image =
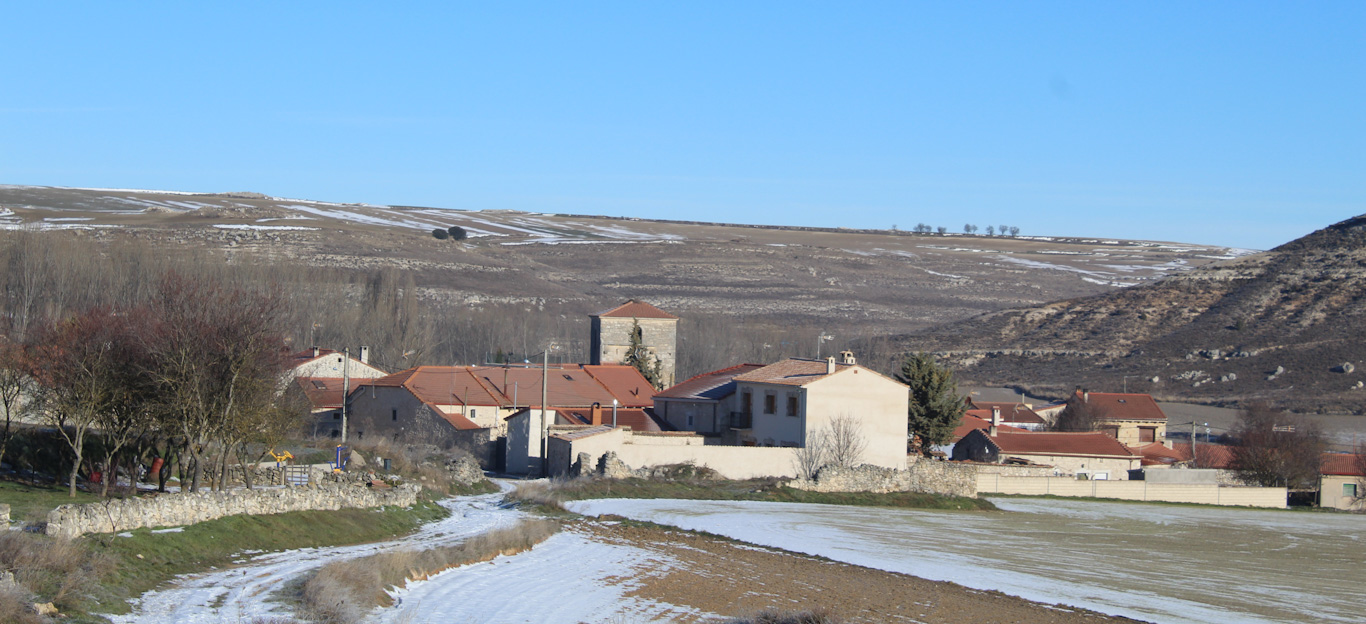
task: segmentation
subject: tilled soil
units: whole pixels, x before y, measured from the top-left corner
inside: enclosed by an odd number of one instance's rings
[[[630,596],[694,608],[700,611],[738,618],[764,609],[787,610],[823,609],[846,622],[995,623],[1029,623],[1060,624],[1137,621],[1132,619],[1108,616],[1086,610],[1037,603],[992,591],[981,591],[946,582],[931,581],[912,576],[882,571],[685,531],[629,522],[583,522],[577,529],[591,533],[595,539],[656,552],[676,564],[642,574]]]

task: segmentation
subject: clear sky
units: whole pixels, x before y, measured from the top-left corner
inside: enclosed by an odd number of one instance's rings
[[[0,32],[0,183],[206,191],[246,191],[322,200],[793,225],[879,227],[1017,225],[1023,233],[1159,239],[1267,248],[1366,210],[1366,2],[967,2],[279,3],[7,3]]]

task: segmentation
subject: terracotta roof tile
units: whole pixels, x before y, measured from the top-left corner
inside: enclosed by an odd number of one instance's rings
[[[1320,473],[1324,475],[1359,476],[1366,476],[1357,460],[1357,455],[1352,453],[1323,453]]]
[[[1201,463],[1210,468],[1223,469],[1229,469],[1233,461],[1232,447],[1227,445],[1202,443],[1197,444],[1198,452],[1201,456]],[[1190,443],[1174,444],[1172,450],[1182,455],[1182,461],[1190,461],[1192,457]]]
[[[667,319],[678,319],[678,317],[662,310],[648,303],[635,300],[630,300],[625,303],[610,309],[590,315],[600,317],[631,318]]]
[[[735,366],[697,375],[656,394],[656,398],[692,399],[697,400],[719,400],[731,395],[735,390],[734,377],[763,368],[762,364],[741,364]]]
[[[989,420],[991,408],[995,407],[1000,409],[1003,423],[1028,424],[1033,425],[1045,423],[1044,419],[1028,407],[1020,403],[978,401],[969,399],[970,406],[974,409],[984,410]]]
[[[767,383],[783,385],[803,386],[827,377],[827,361],[791,358],[733,377],[737,381]],[[856,366],[837,363],[834,375]]]
[[[343,378],[296,377],[295,381],[305,394],[311,405],[314,409],[335,408],[341,408],[343,400]],[[352,380],[353,386],[357,380]]]
[[[996,437],[987,437],[1003,454],[1060,455],[1095,456],[1116,457],[1140,457],[1125,445],[1106,434],[1089,432],[1074,433],[1070,432],[1009,432],[1001,431]]]
[[[962,422],[954,431],[952,440],[955,442],[974,430],[988,430],[990,426],[990,415],[989,411],[983,410],[969,410],[963,417]],[[1026,430],[1002,424],[998,427],[998,431],[1026,432]],[[982,412],[986,412],[985,418],[981,417]]]
[[[1103,393],[1093,392],[1083,395],[1082,391],[1077,391],[1071,400],[1076,401],[1083,400],[1083,396],[1087,396],[1086,400],[1089,405],[1099,407],[1103,414],[1100,419],[1109,420],[1135,420],[1166,421],[1167,417],[1151,396],[1146,394]]]
[[[541,400],[542,370],[538,367],[471,366],[421,366],[373,380],[352,380],[358,389],[368,384],[380,387],[404,387],[424,402],[440,405],[461,405],[511,407],[514,401],[520,406],[539,405]],[[551,406],[570,407],[587,407],[595,403],[610,407],[614,397],[622,406],[640,408],[652,406],[654,389],[635,368],[622,365],[590,365],[566,364],[549,367],[547,371],[547,401]]]

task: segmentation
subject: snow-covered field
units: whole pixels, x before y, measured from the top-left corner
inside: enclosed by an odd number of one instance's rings
[[[572,510],[588,514],[613,514],[714,533],[754,543],[823,556],[840,561],[1011,594],[1046,603],[1059,603],[1161,623],[1359,622],[1366,611],[1366,595],[1360,590],[1366,563],[1366,524],[1359,516],[1052,500],[1004,499],[994,501],[1007,513],[965,513],[755,502],[654,500],[600,500],[571,503]]]

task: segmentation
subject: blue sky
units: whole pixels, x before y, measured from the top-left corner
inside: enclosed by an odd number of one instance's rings
[[[1267,248],[1366,210],[1366,3],[1153,2],[949,3],[429,3],[328,3],[32,3],[6,6],[0,45],[0,183],[206,191],[242,190],[321,200],[821,226],[1015,225],[1028,234],[1146,238]]]

